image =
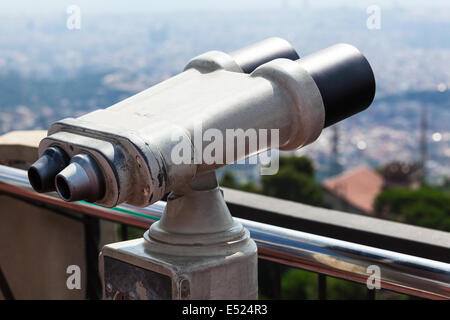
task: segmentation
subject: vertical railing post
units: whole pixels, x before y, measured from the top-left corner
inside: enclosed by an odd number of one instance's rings
[[[375,300],[376,298],[376,290],[374,289],[369,289],[368,287],[367,292],[366,299],[369,300]]]
[[[321,300],[326,300],[327,298],[327,279],[326,275],[322,274],[318,274],[318,299]]]

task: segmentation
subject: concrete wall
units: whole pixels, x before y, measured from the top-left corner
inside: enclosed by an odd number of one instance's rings
[[[81,223],[49,211],[6,196],[0,196],[0,262],[2,270],[13,294],[16,299],[83,299],[85,295],[85,268],[84,227]],[[66,270],[68,266],[74,264],[80,266],[82,278],[82,290],[68,290],[66,284],[67,277]]]

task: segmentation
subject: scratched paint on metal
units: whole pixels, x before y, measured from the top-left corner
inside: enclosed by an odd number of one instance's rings
[[[104,271],[105,299],[141,300],[167,300],[172,299],[172,286],[170,277],[153,271],[138,267],[110,257],[104,256]]]

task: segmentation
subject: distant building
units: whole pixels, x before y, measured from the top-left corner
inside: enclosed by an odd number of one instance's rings
[[[327,207],[337,210],[354,213],[375,215],[374,204],[375,199],[382,190],[392,188],[399,188],[416,189],[420,187],[423,175],[423,171],[420,163],[409,163],[394,161],[389,163],[382,169],[380,173],[368,167],[363,167],[348,171],[325,180],[322,185],[324,192],[324,202]]]
[[[348,171],[328,179],[323,182],[324,196],[323,198],[325,205],[333,209],[343,211],[362,214],[374,215],[374,202],[379,193],[382,191],[384,184],[383,176],[372,169],[367,167],[363,167]]]
[[[401,188],[416,189],[420,187],[424,174],[422,166],[420,163],[409,163],[394,161],[385,166],[382,171],[382,173],[385,183],[384,188]]]

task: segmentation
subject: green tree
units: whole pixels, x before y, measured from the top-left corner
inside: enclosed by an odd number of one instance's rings
[[[290,156],[288,157],[280,157],[279,162],[279,167],[282,168],[290,167],[294,169],[299,173],[302,173],[306,175],[311,178],[315,178],[315,170],[312,162],[309,158],[305,157]]]
[[[233,174],[229,171],[225,171],[221,179],[220,185],[226,187],[254,193],[260,193],[269,196],[318,206],[322,205],[322,192],[320,187],[315,181],[315,170],[311,160],[305,157],[290,156],[288,157],[280,157],[279,162],[279,170],[277,174],[273,175],[267,175],[262,177],[261,182],[262,187],[259,187],[252,183],[238,184]]]
[[[239,189],[240,186],[239,185],[236,181],[236,180],[233,174],[229,171],[225,171],[221,178],[220,183],[221,186],[234,189]]]
[[[297,171],[294,167],[288,166],[279,169],[278,174],[271,176],[265,176],[262,178],[263,190],[263,194],[278,198],[290,200],[307,204],[319,206],[322,205],[322,191],[316,182],[308,175],[302,172]]]
[[[317,299],[318,295],[317,290],[317,274],[310,272],[302,270],[296,269],[290,269],[282,275],[282,291],[282,299],[293,300],[293,299],[300,300],[310,300]]]
[[[281,157],[279,164],[279,172],[275,175],[262,176],[262,193],[269,196],[303,203],[318,206],[322,206],[322,191],[320,187],[315,181],[315,171],[312,163],[307,157],[301,157],[292,156],[288,157]]]
[[[243,191],[254,193],[261,193],[261,190],[255,185],[249,182],[243,184],[239,184],[236,180],[236,179],[232,172],[228,171],[225,171],[220,181],[220,185],[223,187],[240,190]]]
[[[290,269],[282,276],[282,298],[287,299],[310,300],[318,298],[318,274],[298,269]],[[330,277],[327,277],[326,294],[327,299],[332,300],[348,299],[361,300],[366,298],[366,285]]]
[[[395,220],[400,222],[446,231],[450,231],[450,194],[444,191],[426,186],[417,190],[413,190],[397,188],[389,189],[382,192],[377,198],[375,202],[375,209],[378,214]]]

